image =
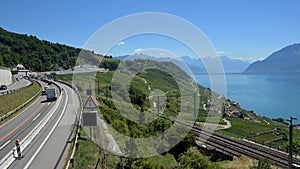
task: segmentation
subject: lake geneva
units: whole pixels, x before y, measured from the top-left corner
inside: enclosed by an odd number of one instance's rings
[[[271,118],[278,118],[276,117],[289,118],[291,115],[300,118],[300,74],[265,74],[261,75],[255,74],[226,74],[226,85],[227,89],[226,96],[230,100],[238,102],[244,109],[248,110],[252,110],[259,115],[264,116]],[[209,75],[195,75],[197,82],[205,87],[210,87]],[[219,75],[211,75],[214,76],[221,76]]]

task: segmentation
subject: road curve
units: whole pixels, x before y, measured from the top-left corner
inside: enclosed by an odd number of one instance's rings
[[[52,109],[55,103],[53,102],[45,102],[46,98],[44,97],[39,97],[32,105],[14,117],[4,124],[0,126],[0,160],[15,147],[14,143],[16,139],[23,140],[26,136],[34,127],[34,126],[38,124],[39,120],[45,116],[50,109]]]
[[[72,89],[62,84],[58,84],[64,89],[59,99],[55,102],[43,102],[46,97],[41,97],[26,110],[7,123],[0,127],[0,148],[3,147],[0,153],[0,162],[8,155],[15,146],[14,143],[16,139],[20,139],[23,145],[27,145],[25,149],[22,150],[23,158],[19,160],[14,160],[9,168],[23,169],[24,168],[61,168],[64,166],[69,146],[69,141],[72,135],[72,131],[79,105],[78,97]]]
[[[67,106],[66,110],[56,128],[51,136],[32,163],[29,168],[38,169],[43,168],[47,169],[47,168],[51,169],[56,168],[63,168],[65,164],[68,151],[72,137],[73,129],[75,122],[76,116],[78,112],[79,108],[79,100],[76,94],[72,89],[65,85],[59,83],[64,89],[64,90],[68,96]]]
[[[19,80],[8,86],[7,85],[7,89],[5,90],[0,90],[0,95],[1,95],[13,92],[25,87],[29,86],[32,82],[23,78]]]

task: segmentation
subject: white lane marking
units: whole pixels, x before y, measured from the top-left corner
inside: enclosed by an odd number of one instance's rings
[[[23,139],[22,140],[20,146],[21,144],[21,150],[24,151],[45,125],[49,120],[57,109],[61,101],[62,97],[59,97],[55,105],[50,111],[39,123],[39,124],[35,126],[33,130]],[[17,159],[12,156],[13,150],[11,150],[4,158],[0,159],[0,169],[6,169]],[[48,105],[52,104],[49,101]]]
[[[9,140],[1,146],[0,149],[1,150],[8,144],[12,141],[10,140]]]
[[[50,111],[34,128],[24,139],[23,138],[20,145],[21,147],[21,151],[24,151],[27,147],[37,135],[44,126],[52,116],[57,109],[60,104],[62,97],[59,97],[58,101],[56,102],[54,106]],[[5,157],[0,160],[0,169],[6,169],[13,163],[15,159],[13,156],[13,150],[11,150]],[[50,105],[50,102],[47,104]]]
[[[40,112],[32,121],[35,121],[41,114]]]
[[[59,118],[56,122],[53,127],[44,140],[37,150],[28,162],[24,168],[24,169],[28,169],[30,165],[31,165],[33,161],[44,146],[45,144],[48,140],[54,131],[58,124],[62,118],[66,109],[68,101],[68,94],[66,94],[66,100],[62,113],[61,113]]]
[[[55,104],[55,105],[47,114],[34,128],[24,139],[22,139],[21,143],[21,147],[24,143],[24,149],[28,146],[40,131],[45,125],[52,116],[57,109],[59,105],[59,104],[61,101],[61,97],[60,97]],[[48,105],[50,104],[49,102]],[[26,143],[28,144],[25,144]]]

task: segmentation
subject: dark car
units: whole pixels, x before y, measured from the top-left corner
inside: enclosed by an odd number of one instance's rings
[[[7,86],[5,85],[1,85],[0,88],[0,90],[7,90]]]

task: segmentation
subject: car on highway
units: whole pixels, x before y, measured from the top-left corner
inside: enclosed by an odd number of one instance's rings
[[[7,90],[7,86],[5,85],[1,85],[0,88],[0,90]]]
[[[50,87],[48,86],[44,86],[44,90],[40,93],[43,95],[46,95],[46,90]]]
[[[43,95],[46,95],[46,90],[44,90],[40,93]]]

